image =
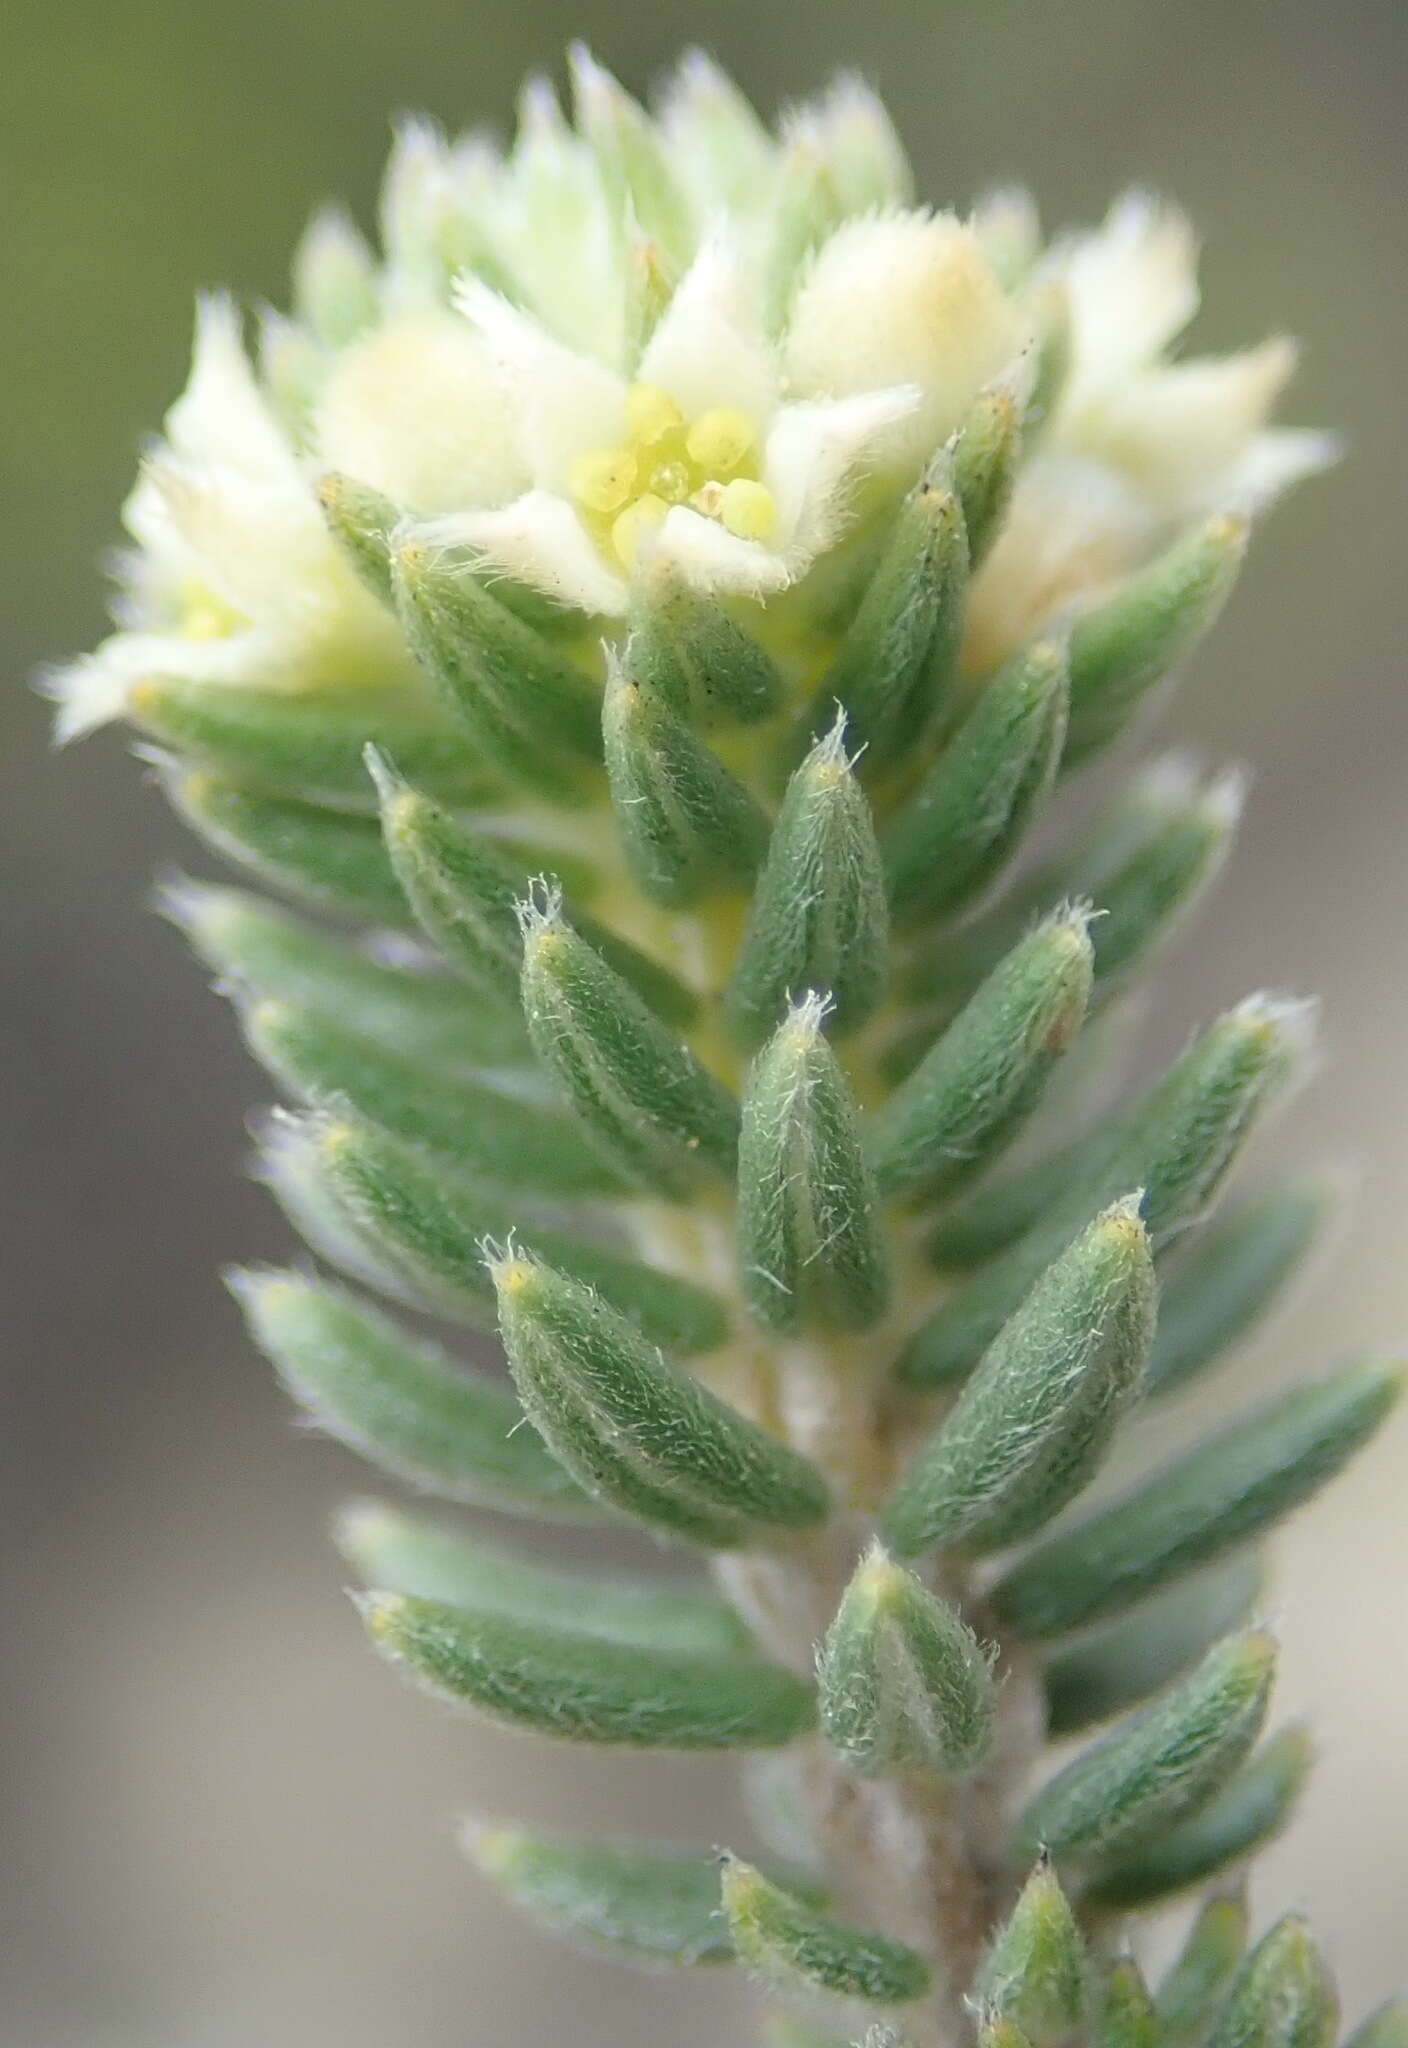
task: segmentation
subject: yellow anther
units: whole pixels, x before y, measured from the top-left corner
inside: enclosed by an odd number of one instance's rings
[[[725,485],[719,498],[718,517],[728,531],[746,540],[763,542],[771,538],[776,526],[777,508],[771,491],[762,483],[747,478],[735,478]]]
[[[678,402],[661,388],[647,383],[636,383],[630,387],[626,399],[627,420],[633,439],[648,448],[655,445],[683,426],[684,416]]]
[[[726,478],[739,468],[754,450],[756,443],[755,428],[747,415],[736,408],[713,408],[701,414],[690,426],[686,438],[686,446],[690,459],[707,478]]]
[[[669,509],[664,499],[651,492],[643,494],[618,515],[611,528],[611,542],[617,558],[628,571],[634,568],[642,542],[648,534],[658,530]]]
[[[572,463],[569,481],[572,494],[587,510],[601,514],[617,512],[629,499],[637,481],[638,465],[634,453],[628,448],[594,450],[580,456]]]

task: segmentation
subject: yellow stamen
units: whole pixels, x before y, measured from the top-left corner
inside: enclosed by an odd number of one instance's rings
[[[618,515],[611,528],[611,543],[618,558],[627,571],[634,568],[643,540],[660,527],[669,509],[664,499],[651,492],[643,494]]]
[[[713,408],[703,413],[691,424],[686,437],[686,446],[691,461],[710,478],[726,477],[739,468],[755,448],[755,429],[747,415],[735,408]]]
[[[650,473],[648,481],[650,491],[668,503],[683,503],[689,496],[693,479],[688,466],[682,462],[668,462],[657,465]]]
[[[626,399],[627,420],[633,440],[650,448],[684,425],[684,415],[677,401],[661,388],[645,383],[636,383],[630,387]]]
[[[735,478],[724,486],[719,501],[718,516],[726,530],[745,540],[762,542],[770,539],[776,527],[777,507],[771,491],[762,483],[747,478]]]
[[[628,448],[594,450],[580,456],[572,464],[569,481],[572,494],[587,510],[602,514],[617,512],[629,500],[637,479],[638,466],[635,454]]]

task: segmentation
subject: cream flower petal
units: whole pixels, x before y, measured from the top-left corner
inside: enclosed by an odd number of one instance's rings
[[[1116,203],[1100,229],[1073,239],[1057,252],[1054,267],[1069,289],[1075,354],[1071,389],[1073,401],[1127,369],[1150,360],[1183,330],[1197,309],[1199,296],[1196,278],[1197,243],[1187,218],[1177,209],[1144,192],[1132,192]]]
[[[706,241],[679,285],[644,354],[639,373],[642,381],[662,387],[673,395],[690,418],[712,407],[738,408],[755,420],[766,420],[778,400],[778,371],[774,353],[763,330],[757,291],[734,242],[717,233]]]
[[[834,541],[846,523],[850,485],[859,470],[892,452],[894,433],[911,419],[922,395],[914,386],[901,386],[837,400],[793,404],[780,409],[768,431],[763,472],[776,502],[778,517],[778,545],[797,569]]]
[[[333,546],[310,495],[301,487],[298,495],[225,467],[181,463],[160,455],[149,464],[148,479],[177,538],[199,563],[202,576],[236,609],[247,614],[304,615],[330,590],[362,599],[374,609],[373,601],[357,585]]]
[[[535,488],[501,509],[454,514],[416,524],[415,535],[433,545],[468,548],[482,554],[490,565],[558,600],[589,613],[619,615],[627,608],[627,584],[609,570],[572,506],[564,498]]]
[[[703,590],[762,599],[783,590],[792,579],[789,561],[770,547],[737,537],[717,521],[685,506],[674,506],[667,515],[649,549],[653,557],[664,557],[680,568],[691,584]]]
[[[1296,482],[1334,465],[1342,456],[1344,446],[1337,435],[1312,429],[1272,429],[1254,436],[1229,468],[1211,484],[1199,509],[1211,511],[1226,509],[1254,514],[1265,509]]]
[[[170,411],[165,422],[166,440],[173,451],[187,460],[218,462],[246,474],[284,483],[295,491],[301,488],[296,458],[258,387],[243,345],[238,312],[228,297],[213,294],[199,300],[190,378],[185,390]]]
[[[54,725],[60,744],[79,738],[127,712],[131,687],[150,675],[220,683],[275,683],[284,671],[278,637],[256,628],[239,634],[203,640],[172,633],[123,633],[112,636],[91,654],[42,678],[42,687],[59,705]]]
[[[583,454],[619,443],[626,435],[625,383],[616,373],[560,344],[541,326],[476,279],[466,277],[455,288],[456,307],[476,326],[496,367],[517,420],[521,446],[535,484],[549,491],[566,491],[573,463]]]

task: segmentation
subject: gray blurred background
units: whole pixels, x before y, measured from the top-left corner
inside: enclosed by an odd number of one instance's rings
[[[283,1228],[241,1173],[244,1113],[261,1092],[220,1007],[141,900],[154,867],[193,856],[114,734],[55,759],[26,675],[100,632],[99,551],[111,543],[137,445],[182,381],[193,287],[226,280],[247,298],[281,295],[288,249],[311,202],[343,193],[366,214],[393,109],[423,106],[452,123],[503,113],[519,75],[581,32],[637,88],[688,38],[709,43],[765,105],[857,65],[886,90],[931,196],[956,203],[1014,173],[1033,183],[1048,220],[1092,217],[1133,178],[1177,193],[1207,232],[1205,342],[1222,346],[1283,326],[1306,341],[1293,416],[1345,429],[1353,460],[1280,511],[1259,543],[1243,590],[1181,702],[1178,729],[1216,754],[1252,755],[1260,771],[1240,863],[1166,975],[1156,1041],[1169,1050],[1192,1018],[1261,982],[1326,991],[1329,1056],[1319,1082],[1262,1150],[1261,1173],[1299,1156],[1352,1154],[1362,1167],[1358,1209],[1335,1268],[1237,1369],[1229,1395],[1303,1371],[1351,1346],[1394,1347],[1408,1329],[1408,1066],[1402,1054],[1408,942],[1401,792],[1408,755],[1405,604],[1401,124],[1408,36],[1393,0],[1229,6],[1222,0],[760,6],[757,0],[579,0],[403,0],[9,0],[0,101],[8,309],[0,333],[0,450],[12,560],[3,621],[3,912],[5,1420],[0,2039],[10,2048],[492,2048],[510,2042],[719,2044],[738,2035],[727,1986],[629,1979],[536,1942],[458,1864],[450,1822],[464,1810],[718,1838],[732,1811],[723,1770],[561,1754],[459,1724],[406,1693],[366,1655],[323,1534],[331,1505],[366,1482],[351,1458],[304,1438],[238,1337],[217,1264],[286,1250]],[[1296,1835],[1268,1860],[1258,1898],[1314,1912],[1357,2012],[1408,1975],[1408,1587],[1408,1425],[1401,1424],[1283,1543],[1278,1609],[1288,1645],[1281,1709],[1314,1714],[1326,1752]]]

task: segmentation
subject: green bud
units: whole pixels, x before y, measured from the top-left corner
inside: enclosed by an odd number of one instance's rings
[[[1149,1391],[1157,1394],[1180,1388],[1243,1339],[1276,1301],[1324,1224],[1331,1195],[1323,1181],[1306,1179],[1275,1190],[1241,1206],[1200,1234],[1165,1286],[1161,1302],[1160,1327],[1150,1362]]]
[[[610,653],[603,714],[606,769],[618,835],[634,877],[645,893],[663,904],[690,904],[703,895],[748,883],[768,844],[768,820],[755,799],[657,692],[637,682]]]
[[[637,1845],[624,1846],[533,1835],[521,1828],[470,1825],[461,1832],[461,1843],[471,1862],[501,1893],[554,1934],[605,1951],[613,1961],[657,1964],[710,1965],[734,1960],[732,1938],[720,1912],[717,1865],[713,1856],[670,1853]]]
[[[675,269],[682,272],[693,250],[694,234],[686,195],[674,176],[659,132],[643,110],[610,73],[600,66],[582,43],[573,43],[568,55],[578,125],[595,154],[608,201],[620,221],[630,212],[646,235],[657,241]]]
[[[388,854],[407,899],[428,936],[462,974],[521,1013],[522,934],[518,907],[530,884],[530,872],[508,851],[403,781],[385,758],[373,752],[367,756],[382,802],[382,827]],[[682,1024],[694,1014],[695,999],[670,971],[577,912],[572,923],[661,1016]],[[590,875],[573,856],[551,850],[546,864],[568,888],[590,884]]]
[[[543,1067],[557,1083],[589,1140],[613,1169],[634,1186],[671,1196],[687,1194],[702,1168],[732,1174],[737,1146],[738,1106],[726,1089],[703,1067],[685,1042],[672,1035],[624,980],[562,918],[560,900],[549,894],[540,904],[528,900],[520,908],[523,937],[522,998],[530,1039]]]
[[[433,703],[404,688],[386,694],[365,689],[291,691],[161,677],[139,681],[129,691],[127,709],[131,722],[166,748],[240,784],[308,802],[361,812],[373,808],[363,757],[369,740],[387,748],[406,773],[451,800],[483,799],[493,786],[483,762]]]
[[[1093,2035],[1093,2048],[1162,2048],[1162,2031],[1142,1971],[1131,1958],[1121,1958],[1110,1968],[1102,1988]]]
[[[348,476],[333,472],[320,477],[315,491],[329,530],[362,583],[376,596],[390,605],[393,597],[391,538],[403,516],[395,504],[380,492]]]
[[[833,664],[818,689],[812,715],[812,731],[819,736],[832,719],[837,702],[844,708],[850,742],[862,750],[867,772],[888,765],[901,750],[914,746],[940,707],[952,683],[961,633],[968,574],[968,548],[962,511],[948,453],[943,453],[902,503],[887,542]]]
[[[786,1330],[810,1318],[850,1328],[865,1327],[884,1312],[890,1289],[877,1192],[862,1152],[856,1106],[846,1077],[821,1032],[826,999],[810,995],[798,1003],[752,1064],[744,1099],[738,1157],[737,1233],[740,1287],[748,1307],[766,1328]]]
[[[1043,1856],[1025,1884],[1012,1913],[997,1934],[978,1972],[973,1995],[983,2011],[1012,2021],[1034,2048],[1061,2048],[1085,2022],[1089,1998],[1086,1951],[1070,1905],[1057,1877]]]
[[[885,883],[893,910],[909,918],[950,917],[968,905],[994,882],[1016,851],[1038,807],[1048,793],[1065,732],[1067,684],[1066,654],[1058,641],[1036,640],[987,684],[942,755],[882,837]]]
[[[1004,1327],[937,1432],[910,1466],[881,1518],[882,1533],[903,1557],[954,1544],[982,1552],[1012,1544],[1044,1525],[1079,1493],[1098,1469],[1119,1423],[1139,1390],[1154,1325],[1155,1283],[1147,1233],[1139,1220],[1137,1195],[1107,1209],[1038,1280],[1030,1295]]]
[[[437,1068],[508,1067],[525,1060],[528,1050],[520,1016],[474,997],[452,976],[380,959],[360,946],[333,937],[255,895],[182,877],[162,886],[157,906],[183,933],[221,985],[286,1002],[328,1017],[356,1016],[359,1031],[374,1042]]]
[[[1259,1118],[1305,1067],[1311,1021],[1305,1005],[1255,995],[1217,1021],[1139,1104],[1123,1112],[1095,1139],[1045,1214],[1022,1238],[990,1262],[920,1328],[901,1364],[902,1377],[914,1385],[936,1385],[965,1374],[1042,1271],[1095,1212],[1133,1187],[1143,1187],[1142,1215],[1157,1252],[1179,1227],[1204,1214]]]
[[[424,1690],[451,1703],[473,1707],[493,1720],[559,1739],[643,1749],[714,1751],[781,1745],[802,1733],[813,1719],[813,1695],[798,1678],[752,1657],[670,1653],[533,1624],[503,1614],[480,1613],[406,1595],[374,1591],[358,1601],[373,1645]]]
[[[359,1229],[328,1183],[323,1160],[320,1120],[275,1109],[256,1121],[257,1150],[252,1176],[267,1188],[290,1224],[317,1256],[345,1276],[404,1306],[423,1313],[428,1303],[404,1272]]]
[[[1026,1807],[1018,1824],[1018,1849],[1030,1855],[1043,1846],[1055,1857],[1105,1857],[1151,1842],[1216,1792],[1248,1754],[1264,1720],[1277,1656],[1273,1640],[1263,1632],[1251,1632],[1216,1645],[1197,1670],[1137,1716],[1121,1724],[1042,1787]]]
[[[969,1772],[981,1762],[990,1742],[995,1708],[995,1685],[981,1647],[961,1617],[909,1572],[892,1561],[877,1542],[858,1565],[824,1641],[818,1663],[821,1721],[830,1743],[850,1769],[866,1777],[887,1777],[915,1771],[940,1774]]]
[[[1074,334],[1069,291],[1057,279],[1047,279],[1034,291],[1032,303],[1037,329],[1035,374],[1021,423],[1029,445],[1039,442],[1058,408],[1068,382],[1074,354]]]
[[[524,1096],[520,1089],[425,1069],[418,1059],[401,1055],[318,1013],[266,998],[243,1009],[244,1034],[250,1051],[287,1091],[313,1107],[345,1105],[359,1117],[435,1155],[455,1169],[486,1178],[501,1188],[562,1195],[619,1191],[620,1185],[584,1142],[574,1122],[550,1104]]]
[[[493,1307],[493,1290],[481,1256],[485,1239],[506,1239],[516,1228],[529,1248],[598,1291],[653,1342],[684,1354],[714,1348],[727,1329],[720,1303],[693,1283],[582,1239],[526,1219],[521,1209],[480,1194],[441,1174],[408,1147],[352,1120],[312,1119],[309,1124],[314,1165],[324,1188],[378,1257],[399,1273],[406,1288],[427,1307],[474,1322],[486,1321]]]
[[[173,769],[162,778],[171,802],[194,831],[223,856],[270,887],[317,907],[384,925],[403,926],[410,922],[407,903],[373,820],[282,797],[265,795],[202,770],[181,772]]]
[[[591,1287],[511,1248],[489,1259],[504,1344],[523,1404],[556,1456],[588,1492],[631,1515],[693,1541],[719,1547],[736,1547],[788,1528],[808,1527],[824,1518],[828,1505],[826,1485],[813,1465],[731,1408],[692,1377],[678,1371]]]
[[[962,425],[953,448],[953,479],[962,511],[970,572],[976,571],[986,557],[1005,520],[1022,457],[1023,422],[1011,393],[996,386],[979,394]]]
[[[784,329],[797,283],[810,257],[844,220],[844,209],[832,169],[808,137],[794,134],[786,140],[774,176],[774,196],[763,274],[763,312],[769,331],[775,334]]]
[[[779,709],[783,686],[778,668],[759,642],[738,625],[718,598],[694,588],[662,552],[641,563],[636,580],[626,659],[630,675],[643,689],[658,697],[691,726],[704,732],[726,724],[757,722]]]
[[[421,541],[406,538],[393,547],[392,568],[396,606],[414,653],[483,759],[512,781],[564,805],[582,799],[572,758],[590,759],[600,754],[598,696],[585,675],[490,592],[465,564],[441,558]]]
[[[978,2017],[978,2036],[979,2048],[1032,2048],[1027,2037],[1011,2019],[1001,2015],[985,2014]]]
[[[1248,530],[1245,520],[1222,513],[1176,541],[1148,567],[1135,573],[1116,593],[1085,614],[1073,632],[1070,651],[1070,724],[1062,766],[1067,769],[1079,765],[1119,735],[1151,689],[1197,644],[1214,623],[1234,584],[1245,552]]]
[[[376,1502],[359,1502],[341,1512],[334,1531],[340,1552],[366,1584],[484,1613],[503,1613],[525,1621],[661,1650],[704,1654],[731,1653],[751,1648],[749,1636],[732,1608],[721,1598],[645,1580],[630,1580],[556,1568],[492,1548],[463,1533]]]
[[[320,343],[333,350],[346,346],[377,318],[376,260],[366,240],[349,215],[339,208],[327,207],[314,216],[296,248],[292,276],[294,310]]]
[[[342,1290],[289,1271],[233,1271],[228,1280],[256,1344],[274,1366],[288,1392],[319,1428],[397,1478],[467,1504],[561,1518],[592,1518],[596,1511],[525,1420],[517,1400],[501,1385],[479,1377]]]
[[[1180,1953],[1159,1984],[1156,2006],[1166,2048],[1182,2048],[1205,2037],[1214,2016],[1243,1958],[1247,1940],[1249,1915],[1242,1897],[1215,1897],[1200,1909]]]
[[[1046,1638],[1119,1612],[1188,1571],[1256,1537],[1312,1495],[1371,1437],[1395,1403],[1401,1388],[1401,1370],[1367,1362],[1275,1399],[1176,1460],[1119,1500],[1038,1546],[1013,1568],[995,1591],[1000,1612],[1023,1635]]]
[[[1157,1903],[1221,1875],[1245,1861],[1274,1838],[1289,1821],[1314,1758],[1307,1732],[1293,1727],[1276,1736],[1200,1810],[1146,1844],[1141,1851],[1101,1873],[1087,1895],[1093,1904],[1124,1911]]]
[[[1053,1658],[1046,1666],[1047,1734],[1058,1739],[1106,1719],[1147,1698],[1204,1655],[1216,1639],[1245,1621],[1261,1590],[1261,1573],[1255,1558],[1243,1553],[1155,1596],[1130,1615],[1083,1637],[1076,1646]]]
[[[771,1882],[750,1865],[731,1855],[723,1859],[721,1881],[723,1906],[739,1959],[764,1979],[798,1991],[822,1992],[881,2005],[904,2004],[922,1996],[930,1984],[930,1967],[915,1951],[878,1933],[842,1925]]]
[[[831,993],[839,1028],[850,1029],[862,1021],[882,995],[888,973],[888,924],[878,850],[870,809],[845,752],[845,722],[839,715],[831,731],[816,743],[790,779],[762,869],[727,999],[731,1019],[743,1040],[755,1044],[775,1028],[792,997],[811,991]]]
[[[1400,1999],[1391,2001],[1365,2020],[1349,2038],[1345,2048],[1408,2048],[1408,2001]]]
[[[1092,953],[1085,909],[1063,909],[1033,932],[998,966],[910,1076],[875,1113],[869,1128],[869,1150],[882,1194],[933,1199],[947,1196],[987,1165],[1016,1134],[1038,1102],[1052,1067],[1080,1031],[1090,987]]]
[[[1334,2039],[1338,2018],[1338,2004],[1333,1981],[1301,1918],[1288,1915],[1261,1939],[1241,1969],[1210,2039],[1210,2048],[1327,2048]]]

